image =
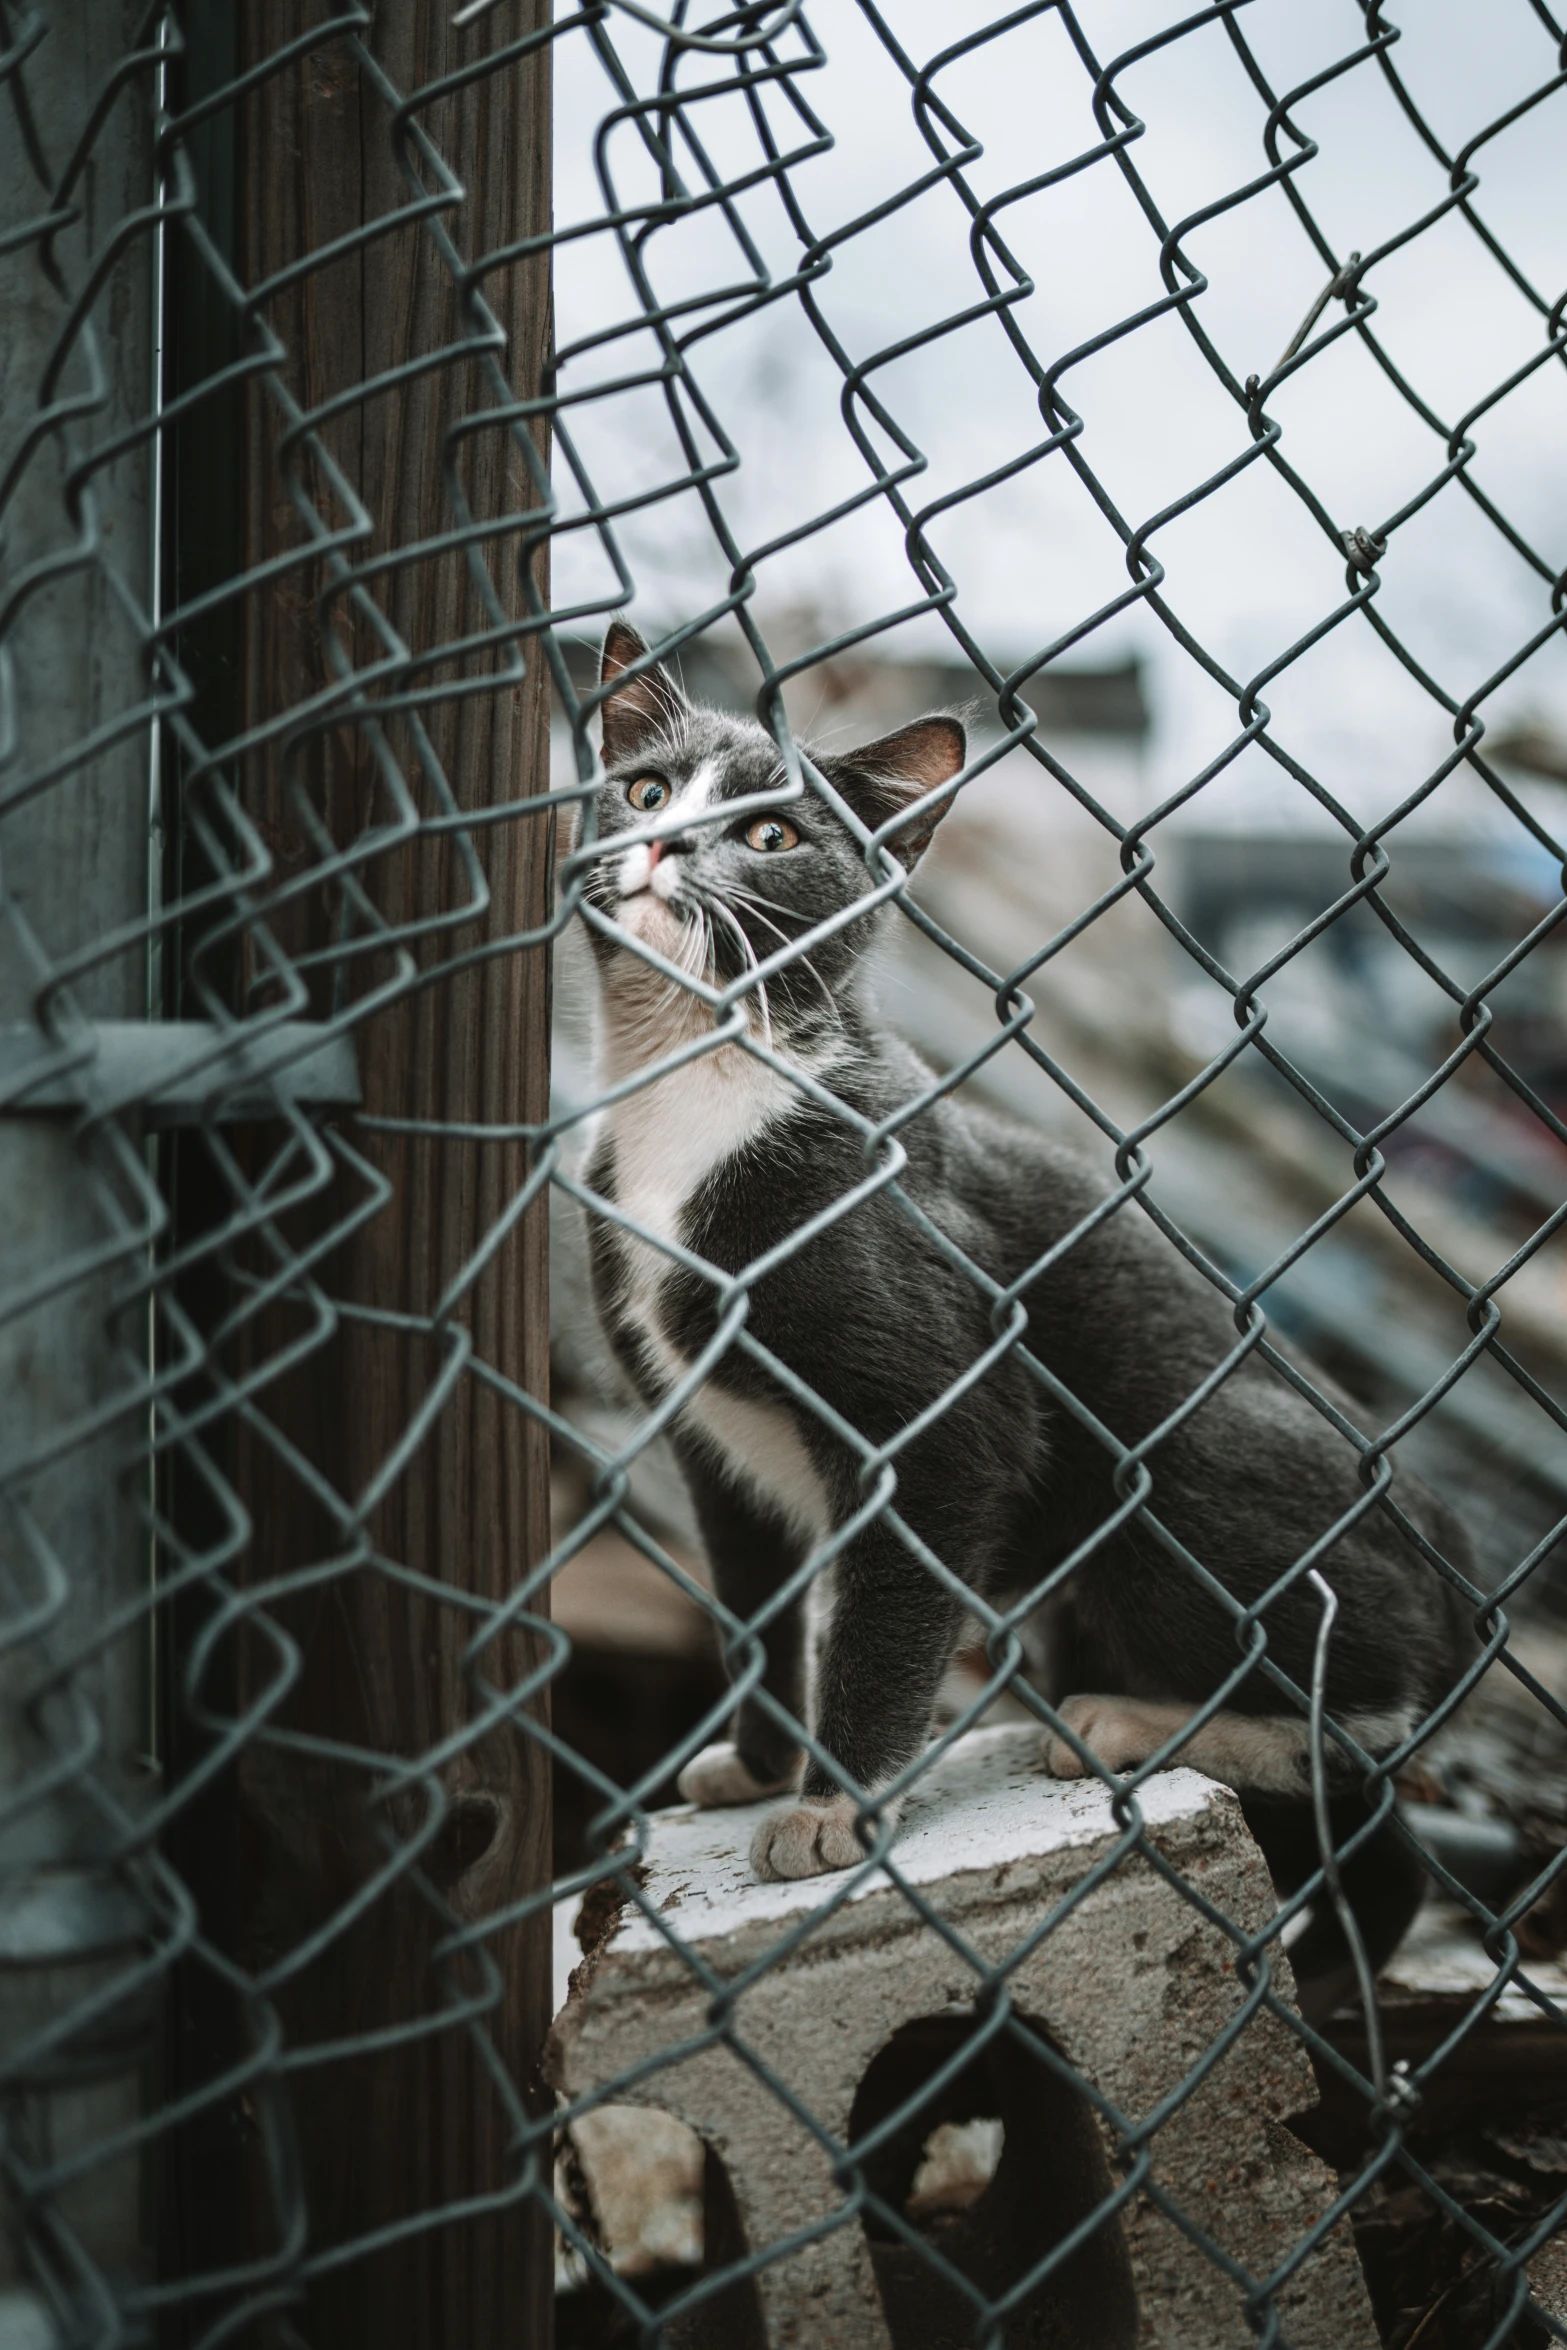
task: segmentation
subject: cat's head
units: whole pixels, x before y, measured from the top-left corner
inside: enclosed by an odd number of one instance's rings
[[[871,924],[857,919],[811,939],[807,935],[846,913],[874,889],[861,844],[816,790],[760,808],[742,804],[787,787],[778,746],[757,722],[696,706],[664,668],[647,664],[647,647],[634,629],[617,619],[606,634],[600,682],[612,689],[601,705],[605,782],[597,803],[599,850],[589,869],[585,895],[613,923],[682,968],[723,987],[788,944],[806,940],[802,953],[767,981],[767,1013],[774,1030],[813,1028],[832,1018],[870,941]],[[959,775],[965,758],[964,726],[952,716],[933,714],[852,751],[812,751],[813,762],[869,832],[893,823],[887,842],[904,868],[913,868],[950,801],[939,793]],[[601,964],[647,967],[599,925],[592,926]]]

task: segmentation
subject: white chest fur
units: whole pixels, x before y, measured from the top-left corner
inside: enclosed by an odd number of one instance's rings
[[[787,1079],[742,1049],[727,1047],[689,1062],[614,1106],[607,1114],[607,1137],[613,1149],[615,1203],[652,1238],[619,1234],[627,1275],[626,1307],[649,1369],[661,1384],[674,1385],[690,1366],[665,1333],[658,1310],[659,1293],[672,1259],[651,1241],[684,1242],[686,1211],[700,1187],[724,1162],[783,1118],[797,1097]],[[727,1471],[777,1512],[808,1542],[820,1540],[832,1523],[825,1489],[789,1407],[736,1395],[710,1380],[698,1389],[681,1414],[683,1426],[716,1453]]]
[[[703,1182],[726,1160],[784,1116],[794,1096],[786,1080],[742,1048],[727,1047],[684,1064],[613,1107],[607,1116],[608,1134],[614,1149],[616,1203],[660,1240],[681,1240],[683,1212]],[[669,1261],[660,1255],[656,1263],[660,1274]]]

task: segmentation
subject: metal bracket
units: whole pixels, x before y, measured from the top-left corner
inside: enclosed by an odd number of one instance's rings
[[[158,1129],[208,1122],[237,1123],[276,1117],[285,1105],[353,1107],[362,1100],[353,1035],[321,1023],[303,1021],[228,1030],[210,1022],[107,1021],[93,1024],[79,1047],[61,1048],[30,1025],[0,1026],[0,1117],[64,1112],[135,1113],[145,1128]]]
[[[33,1967],[99,1957],[145,1943],[155,1926],[145,1902],[129,1886],[110,1875],[64,1868],[6,1879],[0,1917],[0,1968]]]

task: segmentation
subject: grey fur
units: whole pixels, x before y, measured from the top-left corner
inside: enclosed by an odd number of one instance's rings
[[[1010,1352],[961,1394],[957,1384],[994,1340],[990,1304],[883,1189],[828,1226],[751,1286],[747,1329],[873,1446],[888,1446],[944,1394],[948,1408],[896,1456],[896,1511],[963,1584],[998,1605],[1033,1589],[1121,1507],[1106,1447]],[[943,1098],[898,1129],[906,1197],[999,1284],[1022,1284],[1029,1352],[1126,1446],[1144,1442],[1237,1344],[1231,1311],[1131,1201],[1095,1222],[1110,1188],[1099,1170],[1026,1128]],[[659,846],[680,861],[676,910],[718,900],[730,920],[711,918],[710,976],[725,985],[746,969],[745,947],[765,959],[787,934],[810,945],[768,988],[773,1046],[807,1066],[859,1120],[880,1129],[932,1085],[932,1072],[866,1014],[859,985],[870,922],[809,938],[871,888],[863,848],[810,792],[783,812],[801,836],[796,849],[762,855],[719,818]],[[1148,1455],[1152,1512],[1242,1606],[1253,1606],[1361,1495],[1354,1448],[1255,1353]],[[845,1780],[874,1793],[918,1752],[965,1610],[879,1519],[843,1552],[814,1688],[814,1734],[839,1768],[806,1767],[802,1797],[825,1807]],[[1052,1699],[1083,1691],[1193,1706],[1212,1696],[1242,1662],[1233,1616],[1135,1519],[1100,1539],[1052,1606]],[[1445,1581],[1376,1507],[1320,1561],[1340,1600],[1328,1682],[1331,1711],[1390,1725],[1421,1719],[1453,1683],[1467,1637]],[[678,1241],[721,1276],[757,1262],[866,1178],[863,1130],[799,1095],[710,1170],[682,1209]],[[628,786],[650,774],[678,791],[702,771],[716,778],[716,805],[782,784],[780,754],[760,726],[689,705],[666,678],[608,718],[611,759],[597,814],[605,842],[658,823],[627,804]],[[807,1541],[692,1427],[674,1431],[722,1598],[750,1617],[799,1565]],[[598,1309],[621,1359],[650,1402],[666,1389],[669,1354],[690,1362],[716,1329],[715,1280],[669,1265],[656,1284],[657,1345],[629,1309],[631,1253],[610,1222],[597,1222],[594,1255]],[[932,795],[963,758],[961,728],[940,718],[860,753],[821,754],[820,768],[869,827]],[[807,1702],[805,1629],[798,1608],[769,1632],[765,1684],[739,1707],[735,1741],[755,1784],[788,1775]],[[711,1375],[720,1392],[760,1411],[787,1412],[840,1525],[864,1502],[857,1455],[734,1346]],[[1304,1689],[1320,1617],[1316,1597],[1298,1580],[1263,1611],[1269,1655]],[[1444,1504],[1400,1472],[1394,1494],[1422,1534],[1462,1575],[1473,1576],[1466,1536]],[[608,1002],[637,972],[633,951],[607,922],[594,939]],[[1289,1708],[1258,1668],[1225,1697],[1232,1716],[1281,1717]],[[601,917],[624,919],[612,853],[595,862],[590,896]],[[1237,1756],[1266,1747],[1305,1783],[1304,1742],[1293,1736],[1232,1741]],[[641,655],[640,639],[620,623],[606,642],[606,681]],[[606,1136],[588,1178],[605,1199],[617,1198],[616,1144]],[[1407,1870],[1391,1869],[1402,1889],[1372,1940],[1396,1939],[1411,1897]],[[910,863],[936,821],[928,810],[894,848]],[[1276,1849],[1299,1846],[1296,1803]],[[685,1030],[672,994],[666,1051]],[[1038,1279],[1028,1271],[1075,1233]]]

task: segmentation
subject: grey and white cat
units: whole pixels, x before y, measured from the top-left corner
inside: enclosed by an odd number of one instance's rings
[[[666,1396],[719,1332],[728,1277],[754,1266],[743,1328],[826,1408],[815,1412],[738,1342],[728,1344],[671,1427],[722,1601],[742,1620],[765,1610],[817,1544],[866,1513],[815,1587],[766,1621],[764,1678],[738,1705],[733,1740],[696,1756],[680,1785],[700,1805],[784,1798],[755,1834],[752,1861],[762,1877],[803,1877],[860,1860],[862,1807],[920,1751],[965,1606],[867,1502],[866,1451],[892,1459],[898,1517],[965,1587],[1003,1605],[1086,1545],[1081,1565],[1049,1601],[1045,1693],[1070,1731],[1112,1771],[1143,1763],[1241,1667],[1234,1616],[1122,1506],[1105,1445],[1010,1350],[964,1386],[996,1339],[991,1300],[870,1172],[887,1157],[869,1138],[894,1130],[906,1160],[897,1185],[925,1219],[1027,1309],[1024,1345],[1123,1445],[1139,1444],[1174,1416],[1237,1342],[1229,1310],[1132,1203],[1103,1214],[1110,1186],[1090,1165],[1032,1132],[945,1096],[896,1123],[933,1073],[867,1013],[860,980],[875,921],[853,911],[871,889],[863,849],[820,795],[735,808],[784,785],[780,752],[761,726],[694,706],[620,621],[602,649],[604,783],[587,892],[601,995],[601,1076],[618,1087],[684,1051],[686,1057],[606,1110],[587,1181],[649,1237],[594,1218],[595,1300],[617,1357],[650,1406]],[[1352,1447],[1254,1353],[1150,1451],[1151,1509],[1243,1606],[1259,1602],[1360,1496]],[[1383,1511],[1359,1518],[1319,1561],[1338,1596],[1328,1708],[1372,1756],[1387,1756],[1452,1685],[1466,1640],[1449,1588]],[[1254,1667],[1188,1737],[1179,1759],[1239,1789],[1283,1888],[1314,1871],[1305,1720]],[[963,768],[965,731],[953,717],[929,716],[857,751],[816,753],[814,763],[868,829],[910,818],[888,838],[904,867],[914,867]],[[1419,1867],[1386,1829],[1363,1843],[1344,1871],[1376,1957],[1392,1947],[1419,1897]],[[722,986],[792,941],[802,949],[749,999],[750,1041],[711,1047],[712,1013],[630,943]],[[1269,1654],[1308,1687],[1320,1604],[1298,1578],[1262,1609]],[[1400,1475],[1397,1498],[1427,1540],[1468,1575],[1464,1532],[1434,1496]],[[1342,1964],[1337,1929],[1324,1903],[1295,1952],[1298,1972]],[[1368,1816],[1340,1757],[1333,1819],[1341,1837]],[[1088,1768],[1074,1744],[1053,1733],[1042,1740],[1044,1770],[1072,1778]],[[798,1725],[807,1721],[835,1769],[803,1760]]]

